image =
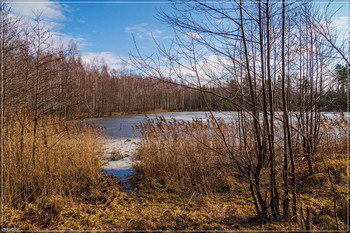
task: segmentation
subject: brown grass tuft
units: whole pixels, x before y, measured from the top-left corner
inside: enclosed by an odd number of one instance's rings
[[[141,144],[138,149],[136,159],[141,161],[138,168],[143,179],[149,187],[162,187],[169,191],[191,194],[193,192],[205,193],[210,192],[219,192],[231,190],[234,182],[231,166],[231,160],[224,156],[225,152],[222,143],[214,129],[214,123],[211,119],[204,123],[198,119],[191,122],[187,121],[179,121],[175,119],[167,121],[162,117],[158,117],[154,120],[148,119],[146,123],[142,123],[137,127],[140,131],[141,137]],[[221,122],[225,132],[232,130],[227,124]]]
[[[102,155],[102,146],[100,142],[96,128],[83,124],[79,125],[73,122],[58,121],[58,117],[46,117],[38,122],[37,131],[35,138],[33,133],[34,125],[33,121],[28,118],[21,120],[16,120],[16,116],[13,115],[6,119],[4,127],[4,202],[6,206],[11,206],[17,208],[23,208],[29,203],[39,203],[43,202],[47,204],[61,197],[73,197],[82,193],[91,191],[101,178],[101,166],[100,155]]]

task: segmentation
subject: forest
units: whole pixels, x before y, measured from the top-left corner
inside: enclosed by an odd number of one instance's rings
[[[326,7],[322,9],[312,2],[259,0],[253,1],[206,2],[194,0],[190,1],[172,2],[173,12],[161,11],[157,17],[175,31],[174,40],[169,50],[158,44],[157,56],[144,56],[136,44],[136,53],[129,56],[135,71],[114,70],[102,61],[84,62],[74,42],[67,44],[55,43],[40,14],[34,14],[34,24],[29,24],[11,14],[11,7],[1,2],[1,64],[1,156],[3,230],[14,229],[87,230],[330,230],[344,232],[349,229],[349,190],[348,133],[349,119],[344,112],[348,111],[349,74],[348,41],[342,37],[333,25],[332,17],[335,13]],[[96,126],[74,121],[88,118],[140,113],[158,112],[208,111],[208,119],[188,121],[168,120],[160,116],[135,126],[140,134],[140,142],[133,159],[138,161],[132,183],[135,192],[129,195],[123,189],[123,181],[102,174],[102,158],[106,145],[106,138],[102,129]],[[214,111],[234,111],[237,117],[230,122],[214,117]],[[334,112],[333,117],[326,117],[323,112]],[[206,197],[196,199],[195,193]],[[212,198],[208,193],[218,193]]]

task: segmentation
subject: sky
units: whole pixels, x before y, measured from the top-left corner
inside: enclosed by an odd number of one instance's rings
[[[156,17],[160,10],[170,10],[170,4],[166,1],[152,0],[154,1],[64,1],[36,0],[34,1],[29,0],[27,1],[10,1],[13,14],[18,15],[26,20],[31,21],[35,12],[41,12],[46,24],[50,29],[56,38],[66,44],[73,40],[78,45],[78,49],[84,61],[91,61],[96,58],[101,59],[111,67],[116,69],[131,68],[129,65],[125,64],[124,60],[129,60],[129,53],[135,53],[135,40],[140,51],[144,54],[151,54],[156,50],[154,40],[161,41],[165,44],[170,43],[173,32],[171,28],[161,23]]]
[[[166,45],[170,43],[174,33],[170,27],[160,22],[156,17],[160,10],[167,12],[171,11],[170,4],[165,0],[157,0],[147,1],[137,0],[131,1],[123,0],[108,0],[100,1],[84,0],[71,1],[63,0],[59,1],[47,0],[30,0],[26,1],[12,0],[11,5],[14,14],[19,15],[30,22],[34,12],[42,12],[44,18],[47,25],[56,39],[62,41],[67,44],[69,41],[73,41],[78,45],[78,49],[82,57],[84,62],[91,62],[96,58],[101,59],[112,68],[119,69],[128,69],[132,67],[123,61],[129,60],[129,53],[135,53],[134,39],[142,54],[149,55],[156,51],[156,47],[154,39]],[[335,17],[335,23],[340,29],[344,30],[348,28],[349,14],[349,7],[347,1],[340,0],[333,3],[333,9],[339,9]],[[321,5],[326,1],[320,1]]]

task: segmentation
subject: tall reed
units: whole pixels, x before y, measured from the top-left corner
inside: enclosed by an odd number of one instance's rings
[[[224,147],[215,130],[213,118],[206,121],[198,119],[191,121],[179,121],[175,119],[168,121],[163,117],[157,117],[155,120],[147,118],[147,122],[138,124],[137,128],[140,132],[141,138],[141,143],[138,149],[136,159],[141,161],[138,168],[144,180],[148,185],[153,186],[159,185],[171,191],[189,193],[194,191],[201,192],[207,192],[229,190],[232,186],[234,182],[231,161],[226,155]],[[220,121],[220,122],[226,134],[235,129]],[[234,144],[236,140],[233,137],[229,138],[230,144]]]
[[[249,168],[249,164],[256,163],[254,155],[254,138],[251,121],[247,118],[244,128],[245,140],[241,137],[243,130],[239,123],[239,119],[228,121],[217,119],[221,130],[220,132],[214,119],[210,117],[206,120],[198,119],[191,121],[185,121],[173,119],[169,121],[162,117],[157,117],[153,119],[147,118],[146,123],[141,123],[135,128],[140,132],[141,142],[135,160],[141,160],[137,168],[145,183],[150,186],[160,186],[171,191],[190,193],[194,191],[229,191],[234,185],[235,179],[241,175],[235,166],[236,162]],[[321,128],[322,134],[316,152],[318,156],[327,156],[333,153],[346,153],[347,137],[348,133],[346,129],[348,119],[344,117],[344,114],[340,113],[331,118],[322,117]],[[275,124],[275,145],[277,172],[278,177],[282,177],[283,147],[283,132],[282,124]],[[303,156],[300,137],[296,137],[299,132],[293,131],[293,145],[298,166],[306,166]],[[261,178],[261,186],[268,186],[268,158],[264,160]],[[222,139],[221,131],[225,137],[226,146]],[[227,149],[233,152],[234,160]],[[243,139],[246,144],[243,148]]]
[[[40,120],[38,125],[35,141],[33,132],[34,122],[27,117],[20,119],[15,113],[5,119],[4,132],[4,172],[4,201],[5,205],[21,208],[27,203],[35,202],[53,195],[65,197],[73,197],[83,192],[87,192],[93,188],[98,183],[101,176],[101,164],[100,156],[103,152],[96,128],[83,124],[78,126],[75,122],[71,122],[59,121],[57,117],[45,117]]]

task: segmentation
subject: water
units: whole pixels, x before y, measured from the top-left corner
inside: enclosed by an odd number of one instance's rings
[[[119,169],[104,169],[104,173],[110,175],[114,176],[123,181],[124,181],[122,186],[125,188],[125,192],[128,194],[132,192],[132,186],[131,188],[130,178],[134,173],[135,172],[131,169],[125,169],[127,170]]]

